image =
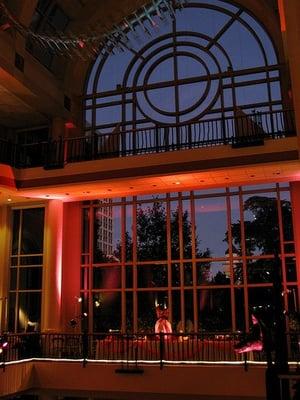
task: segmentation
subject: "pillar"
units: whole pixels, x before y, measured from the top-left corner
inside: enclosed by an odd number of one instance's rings
[[[65,137],[65,120],[61,117],[54,117],[52,120],[51,138],[54,140],[57,140],[61,138],[61,137]]]
[[[9,274],[9,251],[10,231],[9,210],[8,206],[4,205],[0,207],[0,255],[1,253],[0,262],[0,332],[6,330],[7,324],[7,304],[8,288],[9,284],[8,280]]]
[[[61,328],[61,309],[62,273],[62,254],[63,218],[63,202],[59,200],[50,200],[46,206],[45,221],[45,234],[44,257],[44,267],[42,309],[42,315],[41,328],[43,332],[59,332]]]
[[[81,248],[81,204],[78,202],[68,203],[64,203],[63,230],[63,250],[62,293],[62,332],[74,332],[74,328],[71,327],[69,321],[79,315],[81,306],[78,302],[78,298],[80,295],[80,270]],[[77,333],[79,330],[80,320],[78,320]]]
[[[300,74],[299,70],[300,60],[300,54],[299,50],[300,46],[300,32],[299,28],[300,12],[300,4],[299,0],[286,0],[288,1],[278,0],[278,4],[281,18],[281,28],[284,42],[286,40],[286,50],[291,78],[292,86],[292,94],[294,106],[296,122],[296,126],[298,134],[298,148],[300,151]]]

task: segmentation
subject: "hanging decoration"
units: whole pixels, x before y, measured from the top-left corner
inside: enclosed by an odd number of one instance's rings
[[[156,32],[157,24],[153,18],[163,21],[169,18],[175,19],[176,11],[182,9],[189,0],[154,0],[150,3],[141,7],[134,13],[109,30],[103,33],[84,32],[75,34],[68,32],[55,32],[55,34],[41,33],[36,32],[21,23],[17,18],[13,16],[5,5],[3,1],[0,0],[0,18],[1,16],[0,30],[14,29],[27,39],[41,47],[51,51],[55,55],[73,58],[79,57],[83,59],[94,58],[100,54],[104,55],[127,49],[130,45],[130,41],[128,35],[131,33],[138,41],[140,34],[137,32],[140,30],[144,33],[150,36]]]

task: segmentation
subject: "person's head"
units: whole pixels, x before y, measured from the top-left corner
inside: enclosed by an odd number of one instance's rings
[[[252,323],[255,325],[256,324],[258,324],[258,320],[256,316],[252,313],[251,316]]]

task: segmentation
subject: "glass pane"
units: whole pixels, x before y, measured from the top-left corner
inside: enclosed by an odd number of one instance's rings
[[[107,268],[102,267],[94,268],[93,269],[93,288],[96,289],[111,289],[120,288],[121,286],[121,268],[118,266],[111,266]]]
[[[173,287],[180,286],[180,264],[178,263],[172,263],[172,285]]]
[[[186,290],[184,291],[185,311],[185,327],[184,331],[190,333],[194,332],[194,322],[193,324],[194,318],[194,308],[193,291],[191,290]]]
[[[182,330],[182,325],[181,320],[182,322],[181,311],[181,293],[179,290],[176,290],[172,291],[172,319],[174,330],[175,328],[176,333],[180,333]]]
[[[258,260],[248,260],[247,263],[247,275],[248,283],[271,283],[273,282],[273,278],[274,260],[260,259],[256,259]]]
[[[11,268],[10,271],[10,290],[16,290],[17,286],[17,268]]]
[[[244,222],[245,230],[246,252],[247,255],[259,255],[272,254],[279,251],[279,227],[277,207],[277,200],[273,193],[266,193],[264,194],[247,196],[243,196],[244,204]]]
[[[192,263],[184,263],[184,267],[183,265],[184,271],[184,285],[187,286],[192,286],[193,284],[193,274]]]
[[[126,269],[126,284],[125,282],[126,288],[132,288],[133,286],[133,267],[131,266],[127,266],[125,267]]]
[[[133,293],[131,292],[126,292],[126,331],[129,332],[133,332]]]
[[[44,226],[44,208],[35,208],[33,209],[26,209],[22,210],[23,221],[22,222],[21,245],[21,254],[38,254],[43,253]]]
[[[235,314],[236,322],[235,320],[236,326],[236,330],[243,331],[245,330],[245,315],[244,296],[244,289],[242,288],[238,288],[234,290],[235,296],[235,300],[236,316]]]
[[[167,257],[167,248],[166,225],[166,211],[164,203],[160,202],[156,202],[154,203],[138,205],[137,210],[137,256],[139,261],[150,260],[165,260]]]
[[[19,237],[20,218],[20,210],[14,210],[13,213],[13,224],[12,243],[12,254],[14,255],[18,254],[18,249],[19,243],[18,245]]]
[[[172,260],[178,260],[180,257],[180,253],[179,232],[179,214],[178,201],[172,201],[170,202],[170,206],[171,222],[170,220],[171,228],[171,254]]]
[[[11,293],[9,294],[8,307],[8,331],[11,332],[15,332],[15,316],[16,298],[16,293]]]
[[[232,246],[232,250],[233,256],[241,256],[242,254],[241,237],[240,210],[239,201],[239,196],[231,196],[230,198],[231,214],[231,224]],[[226,234],[226,242],[228,242],[228,238]]]
[[[212,262],[198,263],[196,264],[197,272],[197,279],[198,285],[205,284],[214,284],[219,285],[226,284],[230,284],[230,266],[228,261]]]
[[[199,326],[200,330],[204,330],[212,332],[215,331],[222,331],[231,329],[231,308],[230,289],[199,289],[198,292],[198,302],[199,322]]]
[[[217,197],[219,198],[195,199],[196,225],[196,252],[198,258],[205,257],[220,257],[225,255],[228,249],[228,245],[225,240],[227,233],[227,218],[225,197]]]
[[[42,265],[43,265],[43,256],[21,256],[20,259],[20,265],[24,266],[29,265],[35,266]]]
[[[132,242],[133,234],[133,227],[132,223],[133,211],[133,206],[131,205],[127,205],[126,208],[126,213],[125,215],[126,221],[125,244],[125,262],[132,261],[133,253],[133,240]]]
[[[121,258],[121,206],[109,206],[105,207],[94,208],[94,263],[120,262]]]
[[[160,306],[164,308],[168,307],[168,296],[167,291],[149,291],[145,292],[138,292],[138,330],[141,332],[154,332],[156,320],[157,320],[156,313],[156,307]]]
[[[182,227],[183,233],[182,231],[183,243],[183,257],[186,259],[191,259],[192,257],[192,234],[191,213],[191,209],[190,200],[184,200],[182,203]]]
[[[81,290],[88,290],[89,286],[89,268],[81,268],[81,287],[80,285]]]
[[[296,258],[294,257],[288,257],[285,259],[286,275],[286,280],[289,282],[296,282],[297,280],[296,262]]]
[[[243,284],[244,280],[243,277],[243,264],[242,260],[233,260],[233,266],[234,280],[234,284],[237,285]]]
[[[41,293],[27,292],[28,293],[19,293],[18,321],[18,331],[21,332],[27,331],[28,323],[33,323],[38,324],[40,323],[41,309]]]
[[[138,288],[155,287],[164,287],[168,286],[168,270],[167,265],[161,264],[163,265],[157,264],[159,265],[153,264],[155,265],[138,265],[137,269],[138,273]]]
[[[289,286],[287,291],[288,295],[288,310],[292,315],[299,310],[299,303],[297,293],[297,287],[295,286]],[[298,319],[298,324],[299,322],[299,317]]]
[[[38,290],[42,288],[42,268],[35,267],[31,268],[32,267],[28,267],[24,268],[19,268],[19,289],[22,290]]]
[[[112,293],[103,293],[94,295],[93,310],[93,326],[94,332],[102,332],[119,331],[121,328],[121,292],[114,292]]]
[[[257,310],[264,310],[271,309],[273,302],[273,288],[269,287],[257,287],[253,288],[249,288],[248,290],[249,306],[250,313],[252,309]]]
[[[289,190],[284,192],[280,192],[280,198],[282,217],[284,239],[284,241],[293,241],[293,230],[292,211],[290,195],[290,194]]]

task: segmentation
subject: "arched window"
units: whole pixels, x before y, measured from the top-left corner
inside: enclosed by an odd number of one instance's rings
[[[86,87],[85,105],[85,128],[87,133],[111,133],[116,126],[120,126],[126,131],[157,126],[176,125],[192,121],[223,118],[260,112],[282,110],[282,103],[280,83],[280,68],[275,50],[271,40],[263,27],[247,10],[236,3],[220,0],[195,0],[184,3],[184,7],[176,12],[176,18],[153,16],[153,26],[146,20],[143,25],[136,26],[135,30],[127,33],[128,40],[123,47],[123,52],[116,49],[97,58],[90,72]]]

